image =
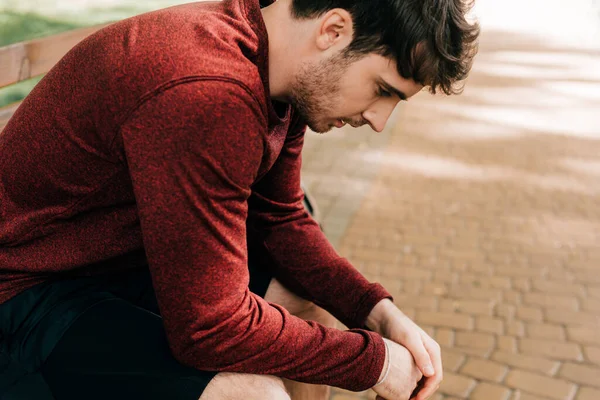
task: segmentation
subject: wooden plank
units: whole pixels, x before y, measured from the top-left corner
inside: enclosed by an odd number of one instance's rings
[[[101,25],[78,29],[46,37],[18,43],[10,45],[0,48],[0,87],[2,87],[22,81],[48,72],[69,50],[86,37],[109,24],[103,24]]]
[[[0,134],[1,134],[5,126],[12,115],[14,113],[21,103],[22,102],[18,102],[9,105],[2,108],[0,108]]]

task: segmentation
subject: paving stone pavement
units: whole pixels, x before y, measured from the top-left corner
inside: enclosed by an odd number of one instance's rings
[[[462,97],[430,96],[425,92],[398,108],[388,129],[379,135],[367,129],[344,129],[324,135],[309,135],[305,149],[304,180],[321,207],[325,231],[342,255],[346,256],[371,280],[382,282],[395,297],[395,302],[442,345],[445,379],[434,399],[515,400],[600,400],[600,113],[600,52],[564,46],[530,35],[496,31],[483,32],[479,56]],[[335,389],[332,400],[374,399],[373,392],[353,393]]]

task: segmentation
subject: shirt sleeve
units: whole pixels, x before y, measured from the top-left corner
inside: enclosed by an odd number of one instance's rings
[[[306,127],[301,120],[295,120],[282,151],[276,163],[266,176],[253,186],[253,191],[250,201],[250,219],[251,257],[257,258],[262,265],[271,269],[276,277],[285,285],[297,294],[316,303],[326,309],[347,326],[351,328],[364,328],[367,316],[376,304],[384,298],[393,298],[379,283],[371,283],[344,258],[340,257],[327,239],[318,225],[303,207],[303,193],[300,182],[301,164],[301,153]]]
[[[137,108],[123,125],[120,133],[136,199],[144,244],[154,285],[168,340],[174,356],[184,364],[203,370],[269,374],[310,383],[333,385],[351,390],[364,390],[374,385],[383,367],[385,350],[382,339],[376,334],[362,330],[340,331],[294,317],[280,306],[268,303],[248,290],[249,276],[247,264],[246,222],[248,215],[248,200],[261,163],[267,122],[259,102],[240,84],[212,80],[183,83],[154,94]]]

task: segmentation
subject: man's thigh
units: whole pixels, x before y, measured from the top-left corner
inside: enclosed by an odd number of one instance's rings
[[[180,364],[171,354],[156,301],[149,273],[145,271],[136,271],[126,278],[113,282],[109,286],[115,297],[92,306],[79,316],[61,337],[42,366],[41,374],[57,400],[82,399],[143,399],[198,399],[217,373],[201,371]],[[250,270],[250,289],[263,298],[271,280],[271,275],[266,271],[251,265]],[[104,290],[107,285],[102,284],[95,290]],[[219,378],[217,385],[224,380]]]
[[[154,399],[197,400],[216,373],[201,371],[180,364],[172,355],[169,349],[161,319],[159,316],[121,299],[113,299],[96,304],[79,317],[65,333],[41,368],[41,374],[57,400],[74,400],[139,399],[150,400]]]
[[[197,399],[203,394],[220,393],[223,388],[239,387],[249,395],[253,387],[263,387],[262,395],[275,398],[285,397],[285,393],[279,391],[281,380],[273,377],[238,374],[218,374],[218,379],[213,379],[217,373],[201,371],[180,364],[172,355],[168,346],[161,318],[153,307],[146,307],[147,299],[155,296],[151,289],[142,296],[136,295],[126,299],[118,297],[97,303],[78,317],[60,339],[42,366],[40,372],[57,400],[86,399],[129,399],[134,398],[155,399]],[[286,307],[291,313],[305,318],[319,321],[319,317],[310,313],[315,308],[311,303],[296,296],[261,271],[255,271],[251,269],[251,289],[268,300]],[[272,387],[272,393],[267,394],[264,387]],[[136,293],[141,292],[133,289],[127,284],[130,291]],[[239,383],[232,386],[232,380]]]
[[[265,294],[264,299],[269,302],[283,306],[290,314],[295,315],[301,313],[307,309],[313,307],[313,303],[298,296],[289,290],[276,279],[272,279],[270,282]]]
[[[276,279],[272,279],[264,297],[266,301],[283,306],[289,313],[302,319],[315,321],[327,327],[337,327],[337,320],[326,311],[308,300],[301,298],[289,290]]]
[[[200,371],[183,365],[174,359],[169,349],[160,316],[137,306],[128,301],[117,298],[99,303],[89,309],[76,320],[59,341],[41,369],[42,376],[57,400],[71,400],[85,398],[89,400],[123,399],[142,398],[146,400],[158,399],[229,400],[239,399],[250,400],[290,400],[281,379],[271,376],[230,373],[220,373]],[[269,297],[296,311],[304,310],[304,301],[290,293],[274,279],[268,287],[271,293]]]

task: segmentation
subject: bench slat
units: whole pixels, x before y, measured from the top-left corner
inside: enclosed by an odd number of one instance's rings
[[[0,88],[12,84],[46,73],[73,47],[79,42],[85,38],[108,24],[104,24],[96,26],[83,28],[29,41],[17,43],[0,48]]]

